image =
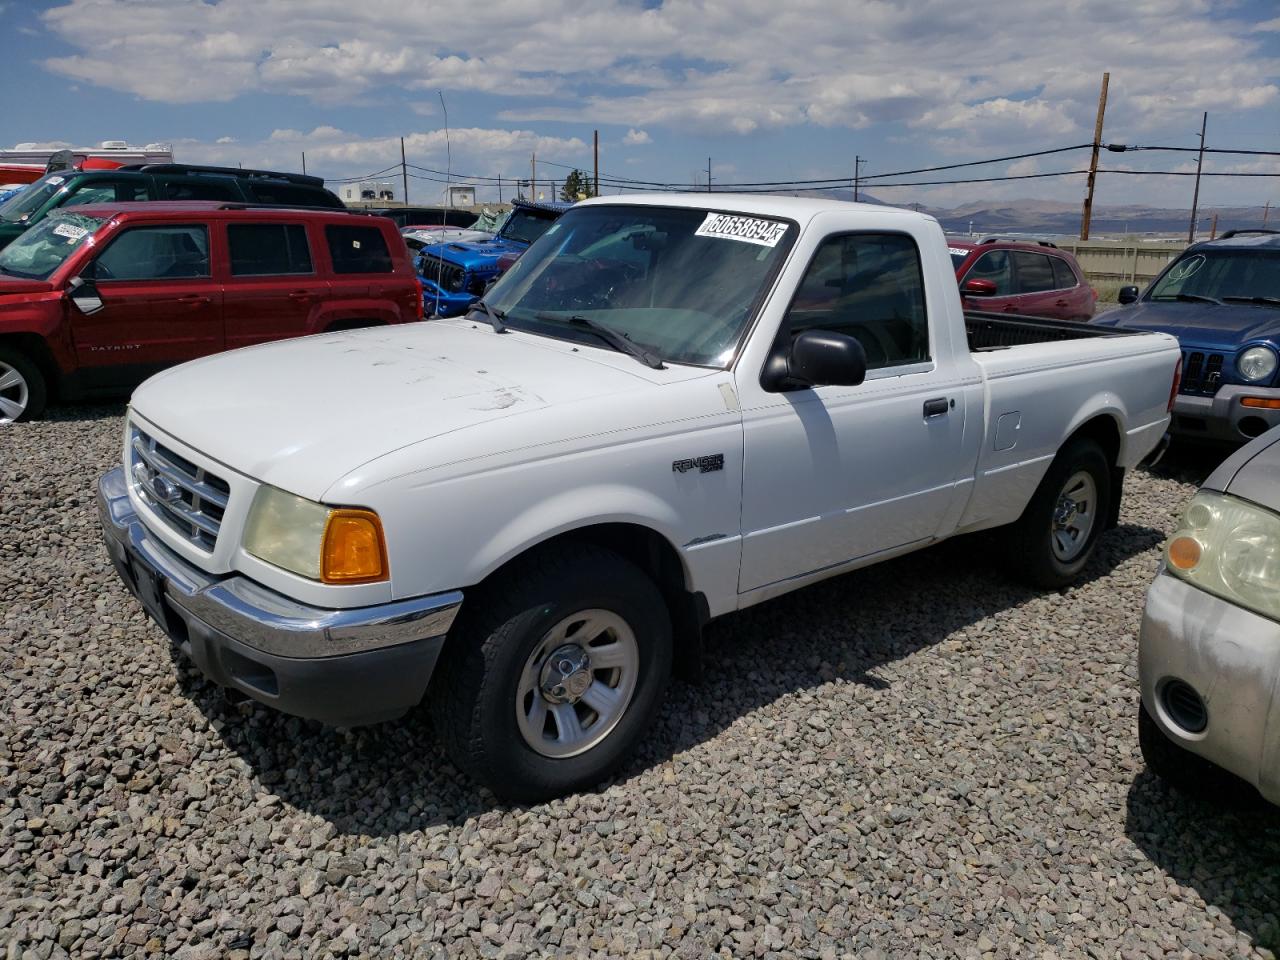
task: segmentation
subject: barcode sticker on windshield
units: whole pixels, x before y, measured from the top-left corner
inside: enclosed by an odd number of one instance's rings
[[[59,223],[53,229],[53,233],[67,238],[72,242],[78,241],[84,237],[89,232],[86,229],[69,223]]]
[[[787,224],[769,220],[715,213],[708,213],[704,221],[695,232],[696,236],[710,237],[735,240],[773,248],[782,239],[788,228]]]

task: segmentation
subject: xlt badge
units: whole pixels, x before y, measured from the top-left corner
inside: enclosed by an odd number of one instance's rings
[[[672,463],[673,472],[685,473],[696,469],[701,473],[707,473],[722,470],[724,466],[724,453],[718,453],[711,455],[677,460]]]

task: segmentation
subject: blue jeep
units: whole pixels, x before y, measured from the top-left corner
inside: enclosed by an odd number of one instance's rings
[[[1233,229],[1219,239],[1191,245],[1163,271],[1140,297],[1136,286],[1121,288],[1119,299],[1124,306],[1094,318],[1096,324],[1170,333],[1179,339],[1183,352],[1181,382],[1174,402],[1171,432],[1177,435],[1240,443],[1259,435],[1280,422],[1280,231]]]
[[[451,317],[465,313],[469,306],[482,295],[487,284],[498,276],[552,224],[572,204],[565,202],[535,202],[516,200],[510,215],[491,240],[480,242],[448,242],[423,247],[415,262],[423,290],[425,312],[429,316]]]

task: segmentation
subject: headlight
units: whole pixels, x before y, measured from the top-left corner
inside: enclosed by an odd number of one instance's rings
[[[1256,382],[1270,378],[1277,368],[1277,357],[1275,352],[1265,346],[1254,346],[1242,352],[1237,361],[1237,368],[1242,377],[1251,382]]]
[[[1204,590],[1273,619],[1280,620],[1280,515],[1235,497],[1201,490],[1191,501],[1165,551],[1166,567],[1170,573]]]
[[[311,579],[327,583],[346,584],[378,582],[390,578],[384,536],[377,514],[367,510],[328,507],[296,496],[274,487],[265,486],[259,489],[250,508],[242,543],[245,551],[266,562]]]

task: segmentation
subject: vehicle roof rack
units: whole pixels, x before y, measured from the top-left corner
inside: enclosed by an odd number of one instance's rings
[[[1000,242],[1021,243],[1031,244],[1057,249],[1057,244],[1044,240],[1035,240],[1023,238],[992,236],[983,239],[980,243],[984,244]]]
[[[299,185],[316,186],[323,186],[324,179],[310,175],[253,169],[170,163],[127,164],[118,169],[137,172],[199,175],[204,174],[213,174],[248,179],[269,179],[288,182]]]
[[[1280,234],[1280,230],[1264,228],[1241,228],[1227,231],[1215,239],[1223,240],[1242,235],[1269,235]]]
[[[374,216],[364,211],[350,208],[321,205],[291,204],[276,204],[259,202],[237,201],[225,201],[217,205],[214,209],[223,210],[254,210],[277,211],[299,210],[310,211],[321,211],[339,214],[363,215]]]

